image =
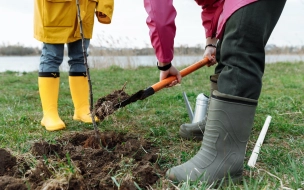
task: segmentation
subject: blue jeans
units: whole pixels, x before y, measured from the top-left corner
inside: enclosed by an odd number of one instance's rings
[[[63,61],[64,51],[64,44],[55,44],[43,43],[43,46],[41,55],[40,59],[39,72],[59,72],[59,68]],[[70,68],[69,72],[86,72],[86,68],[84,64],[84,59],[82,45],[82,40],[77,40],[77,41],[69,43],[67,43],[68,53],[69,60],[68,61]],[[90,41],[89,39],[85,39],[84,46],[85,44],[86,52],[89,45]]]

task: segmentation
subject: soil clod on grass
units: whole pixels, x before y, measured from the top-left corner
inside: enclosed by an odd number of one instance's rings
[[[0,164],[1,162],[0,169],[0,176],[4,175],[5,174],[12,174],[12,170],[13,168],[16,164],[16,157],[12,156],[7,150],[1,149],[0,150]]]
[[[44,141],[36,142],[32,145],[30,152],[25,155],[18,155],[18,159],[5,149],[0,149],[0,159],[1,163],[0,172],[0,189],[8,189],[12,190],[27,189],[31,189],[35,190],[42,189],[87,189],[91,190],[108,189],[119,189],[134,190],[138,187],[144,189],[157,183],[164,173],[160,168],[158,164],[160,150],[150,142],[142,138],[133,135],[110,132],[100,133],[101,141],[101,146],[98,148],[85,147],[86,141],[90,136],[94,136],[94,131],[89,132],[75,133],[67,135],[59,139],[56,139],[56,143],[52,144]]]
[[[100,131],[95,131],[95,134],[89,137],[85,140],[83,144],[84,148],[90,148],[97,149],[101,148],[101,136]]]

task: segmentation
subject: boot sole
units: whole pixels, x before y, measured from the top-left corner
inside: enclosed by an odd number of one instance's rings
[[[183,138],[188,140],[192,140],[201,141],[203,139],[203,135],[199,136],[201,135],[192,135],[188,133],[186,133],[181,130],[179,130],[179,135]]]

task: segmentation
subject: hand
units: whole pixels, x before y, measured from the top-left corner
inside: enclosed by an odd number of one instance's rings
[[[181,83],[181,79],[182,79],[180,72],[172,65],[168,70],[164,71],[160,71],[160,81],[164,79],[169,77],[170,76],[176,76],[176,80],[172,81],[168,86],[169,87],[171,87],[179,83]],[[165,65],[165,63],[159,63],[160,66]]]
[[[206,44],[208,44],[205,49],[205,51],[203,57],[203,58],[207,57],[209,59],[210,63],[209,62],[208,67],[212,66],[212,65],[216,64],[216,47],[211,46],[207,46],[210,44],[214,44],[216,46],[218,39],[209,37],[207,37],[206,40]]]
[[[208,67],[212,66],[212,65],[216,64],[216,48],[211,46],[210,46],[206,47],[206,48],[204,52],[203,58],[207,57],[209,59],[210,63],[209,62]]]

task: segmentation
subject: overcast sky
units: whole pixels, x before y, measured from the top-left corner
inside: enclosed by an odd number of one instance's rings
[[[92,43],[94,45],[101,44],[105,46],[120,47],[151,47],[148,32],[148,28],[145,22],[147,15],[143,6],[143,0],[115,0],[115,8],[112,23],[109,25],[100,24],[96,22],[94,27]],[[14,44],[19,43],[26,46],[40,47],[42,43],[33,38],[33,8],[34,0],[21,0],[17,1],[5,0],[0,0],[0,22],[1,26],[0,39],[0,44]],[[268,43],[280,46],[304,46],[304,0],[287,0],[286,6],[278,23]],[[175,41],[175,46],[186,45],[192,46],[205,43],[205,37],[204,30],[201,24],[200,12],[201,8],[192,0],[174,0],[174,4],[177,10],[177,16],[176,21],[177,31]]]

